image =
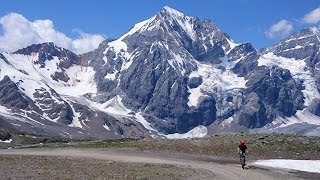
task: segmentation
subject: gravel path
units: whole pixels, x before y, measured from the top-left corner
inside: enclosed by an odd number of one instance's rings
[[[291,172],[284,170],[268,169],[264,169],[250,166],[250,161],[246,170],[242,170],[237,160],[214,158],[209,158],[201,156],[182,154],[176,154],[161,152],[142,152],[119,150],[87,149],[48,149],[34,148],[32,149],[14,149],[0,150],[0,173],[1,177],[17,179],[30,179],[47,178],[44,173],[45,169],[36,173],[25,170],[23,175],[20,168],[28,169],[28,164],[35,166],[33,169],[45,166],[56,176],[48,175],[49,178],[92,179],[203,179],[226,179],[230,180],[237,179],[257,179],[261,180],[270,179],[319,179],[319,174],[315,174],[298,172]],[[97,170],[96,174],[92,173],[79,174],[80,171],[87,171],[91,172],[90,168]],[[80,166],[85,169],[75,168],[74,173],[68,162],[75,166]],[[69,169],[63,174],[59,173],[62,169]],[[65,162],[61,168],[55,164]],[[38,162],[43,159],[47,160],[44,162]],[[38,163],[38,167],[34,165]],[[11,163],[15,161],[18,163]]]

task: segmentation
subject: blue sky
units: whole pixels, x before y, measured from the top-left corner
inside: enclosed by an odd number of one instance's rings
[[[313,17],[315,19],[308,22],[304,19],[306,15],[320,7],[320,0],[219,0],[118,0],[59,0],[1,0],[0,5],[0,18],[12,12],[20,14],[28,20],[32,22],[39,19],[48,19],[52,21],[54,25],[54,29],[65,34],[68,38],[75,39],[82,32],[102,35],[103,37],[110,38],[118,37],[127,31],[137,22],[147,19],[157,13],[162,7],[166,5],[178,10],[187,15],[211,20],[223,31],[228,34],[237,42],[250,42],[257,48],[267,47],[270,46],[288,34],[309,26],[319,26],[320,18],[320,12],[314,12]],[[0,34],[3,35],[3,30],[1,27]]]

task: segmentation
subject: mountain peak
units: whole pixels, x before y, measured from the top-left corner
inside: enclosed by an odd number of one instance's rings
[[[184,14],[168,6],[164,6],[161,11],[160,13],[164,13],[171,16],[184,16]]]
[[[68,65],[73,64],[78,64],[79,59],[77,55],[70,51],[61,47],[56,46],[53,42],[45,42],[47,43],[35,44],[31,45],[25,48],[17,50],[14,54],[19,54],[31,56],[39,54],[38,55],[38,60],[35,62],[43,65],[40,67],[45,67],[45,61],[54,59],[54,57],[58,57],[60,59],[65,59],[63,60],[69,59],[67,60],[71,62],[68,64],[64,64],[63,66],[67,67]]]
[[[183,21],[187,21],[191,19],[191,17],[187,16],[180,12],[168,6],[164,6],[157,14],[146,20],[140,22],[136,24],[127,32],[118,39],[118,40],[122,40],[127,37],[135,33],[140,33],[144,31],[150,31],[155,28],[159,28],[159,24],[165,22],[169,22],[171,23],[179,21],[181,25],[186,23]],[[191,27],[188,28],[191,29]]]
[[[317,27],[310,27],[309,30],[315,34],[319,34],[320,31],[319,30]]]
[[[46,51],[54,49],[59,49],[60,52],[63,48],[60,48],[56,46],[53,42],[48,42],[44,43],[38,44],[33,44],[25,48],[17,50],[17,51],[13,53],[18,54],[31,55],[33,53],[39,53],[41,51]]]

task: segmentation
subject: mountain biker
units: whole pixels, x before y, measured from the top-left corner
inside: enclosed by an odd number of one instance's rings
[[[247,147],[245,144],[244,140],[240,140],[240,145],[238,147],[238,152],[240,156],[240,162],[242,157],[244,158],[244,164],[243,164],[245,167],[245,156],[247,153],[248,152]]]
[[[247,146],[245,144],[244,140],[240,140],[240,145],[238,146],[238,150],[239,154],[244,153],[244,155],[247,151]]]

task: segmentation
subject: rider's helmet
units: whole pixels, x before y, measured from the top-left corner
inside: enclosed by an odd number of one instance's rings
[[[244,140],[240,140],[240,144],[243,145],[245,143]]]

